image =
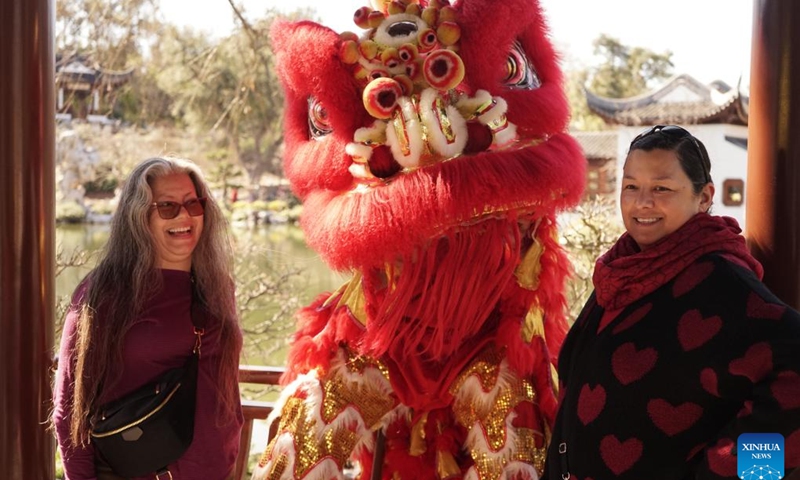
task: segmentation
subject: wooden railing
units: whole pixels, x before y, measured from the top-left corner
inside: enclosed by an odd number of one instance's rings
[[[274,406],[272,402],[246,400],[242,399],[242,404],[244,420],[234,477],[235,480],[246,480],[247,471],[254,421],[266,419],[272,411]],[[278,367],[269,367],[246,365],[240,365],[239,372],[239,382],[264,385],[277,385],[280,377],[285,369]],[[274,430],[277,426],[277,422],[273,426],[273,431],[270,432],[269,439],[274,434]]]

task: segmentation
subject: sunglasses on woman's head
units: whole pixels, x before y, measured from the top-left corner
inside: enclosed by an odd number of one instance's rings
[[[206,197],[199,197],[201,198],[190,199],[183,203],[169,201],[155,202],[151,204],[154,208],[155,207],[161,219],[174,219],[179,215],[181,208],[185,208],[188,214],[194,217],[203,215],[206,201]]]
[[[687,130],[677,125],[656,125],[651,128],[641,133],[634,138],[630,145],[629,150],[639,141],[651,135],[659,133],[670,138],[677,139],[690,138],[697,151],[698,155],[701,160],[701,165],[706,183],[711,183],[711,179],[705,161],[707,158],[699,144],[697,139]]]

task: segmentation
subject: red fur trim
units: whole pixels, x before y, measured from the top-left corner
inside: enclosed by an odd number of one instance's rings
[[[566,128],[569,117],[568,104],[562,85],[562,75],[558,62],[558,57],[547,37],[548,31],[538,2],[527,0],[482,0],[460,2],[459,24],[463,30],[459,53],[465,64],[467,80],[472,91],[484,89],[505,99],[509,104],[508,117],[524,136],[538,136],[561,132]],[[541,87],[532,91],[509,88],[501,83],[507,56],[515,40],[520,41],[542,83]]]
[[[449,386],[476,353],[494,344],[505,350],[511,370],[532,382],[537,394],[537,404],[520,406],[518,422],[537,425],[540,414],[552,428],[556,405],[550,370],[566,332],[564,284],[570,266],[555,236],[555,214],[578,202],[582,194],[586,164],[576,140],[564,133],[568,119],[567,103],[562,88],[562,77],[537,0],[467,0],[454,2],[462,35],[458,50],[467,71],[460,90],[473,93],[481,88],[508,102],[507,119],[516,126],[522,148],[482,152],[489,139],[484,128],[460,157],[397,175],[389,183],[355,193],[349,168],[353,161],[344,151],[357,129],[373,123],[363,107],[361,91],[350,66],[339,61],[340,37],[330,29],[310,22],[276,23],[271,34],[277,69],[285,90],[285,174],[304,203],[303,225],[307,242],[336,270],[356,269],[362,273],[368,320],[366,328],[356,321],[346,307],[336,308],[336,300],[323,309],[324,295],[298,314],[299,327],[289,354],[286,382],[313,368],[325,375],[341,346],[379,358],[389,369],[396,396],[417,413],[430,410],[426,431],[427,451],[418,457],[409,455],[409,427],[404,416],[388,426],[385,478],[436,478],[436,451],[451,452],[465,471],[473,461],[461,450],[467,430],[452,423]],[[513,273],[529,240],[519,233],[517,215],[541,218],[537,236],[544,244],[538,290],[520,288]],[[517,90],[503,84],[507,54],[518,40],[543,84],[534,90]],[[333,132],[321,139],[311,139],[308,126],[308,102],[312,97],[325,108]],[[545,339],[537,336],[527,343],[521,335],[522,321],[533,304],[544,311]],[[397,168],[384,152],[375,170],[388,175]],[[371,469],[371,453],[364,451],[361,460],[366,473]],[[399,269],[385,277],[385,265]]]
[[[329,336],[321,335],[330,324],[333,308],[321,308],[322,303],[328,298],[329,294],[318,295],[313,303],[297,312],[295,316],[297,324],[297,329],[292,338],[291,347],[287,355],[287,363],[288,367],[281,379],[281,383],[285,385],[291,382],[300,374],[315,369],[327,370],[331,360],[335,355],[337,347],[336,342]]]
[[[552,214],[578,202],[582,191],[586,161],[582,158],[580,147],[572,137],[560,133],[541,145],[520,150],[485,153],[471,157],[460,157],[451,161],[429,166],[398,178],[388,185],[358,194],[343,195],[329,190],[317,190],[308,195],[302,220],[308,244],[319,252],[334,269],[378,267],[399,257],[406,257],[419,246],[442,235],[451,228],[472,219],[477,214],[493,207],[507,209],[516,207],[537,210],[537,214]]]
[[[276,53],[276,69],[284,87],[285,98],[284,129],[286,150],[284,154],[284,170],[296,193],[302,198],[313,188],[322,188],[342,191],[351,188],[352,178],[347,170],[352,160],[344,151],[345,143],[352,141],[354,130],[369,122],[369,117],[361,106],[361,93],[350,69],[339,61],[338,51],[341,41],[337,33],[328,28],[309,21],[292,23],[276,21],[270,32],[273,49]],[[316,141],[309,138],[308,119],[308,97],[314,97],[324,105],[334,132],[323,141]]]
[[[579,201],[584,180],[585,161],[577,143],[563,132],[568,118],[567,105],[561,86],[561,75],[537,1],[523,0],[493,1],[478,0],[456,4],[463,34],[459,51],[467,68],[463,89],[470,92],[482,88],[508,101],[508,119],[516,125],[522,141],[549,136],[543,145],[516,150],[486,152],[462,157],[397,177],[390,185],[376,188],[362,194],[346,194],[354,182],[348,170],[352,159],[344,152],[356,129],[372,123],[363,107],[359,87],[350,67],[341,63],[338,56],[341,40],[332,30],[310,22],[276,23],[271,32],[277,68],[286,92],[286,138],[285,171],[298,195],[306,199],[303,223],[309,243],[337,270],[378,266],[411,253],[415,248],[461,223],[468,222],[479,212],[536,207],[543,214],[553,213]],[[536,90],[517,90],[501,84],[506,57],[514,41],[519,39],[543,84]],[[319,141],[309,139],[307,109],[310,96],[322,102],[334,132]],[[489,10],[493,21],[485,20]]]
[[[386,430],[386,450],[381,478],[386,479],[398,478],[393,475],[398,472],[399,478],[420,479],[432,479],[439,478],[436,469],[436,459],[438,450],[450,453],[457,461],[464,472],[473,464],[467,453],[460,450],[465,441],[468,430],[458,425],[454,424],[448,410],[435,410],[430,412],[426,423],[425,436],[426,449],[424,453],[414,456],[409,453],[409,439],[411,435],[410,428],[404,418],[394,422]],[[369,453],[359,458],[362,468],[362,478],[368,478],[372,468],[372,459]]]
[[[540,259],[541,267],[537,292],[537,303],[542,306],[545,313],[545,337],[553,364],[557,366],[558,353],[569,327],[566,314],[567,310],[566,299],[564,292],[565,281],[571,275],[571,265],[564,250],[558,242],[556,233],[557,229],[554,222],[541,224],[542,232],[541,238],[544,244],[544,253]]]
[[[409,439],[412,432],[404,417],[394,422],[385,430],[386,440],[386,448],[384,460],[383,474],[382,478],[388,479],[397,478],[392,475],[396,472],[400,474],[398,478],[416,478],[429,479],[437,478],[435,466],[435,456],[429,451],[419,456],[410,456],[409,451]],[[368,466],[371,470],[371,461]]]
[[[370,355],[379,356],[391,350],[394,355],[400,355],[395,360],[402,364],[403,359],[421,355],[426,358],[446,358],[454,354],[464,342],[480,332],[508,284],[515,279],[513,272],[519,260],[519,229],[515,220],[487,220],[479,226],[460,231],[443,238],[424,250],[405,257],[402,263],[402,269],[394,289],[389,288],[375,315],[370,318],[368,331],[364,339],[366,350]]]
[[[531,378],[536,392],[539,407],[549,427],[552,428],[555,423],[555,416],[558,405],[558,401],[551,375],[551,359],[544,342],[540,337],[536,337],[533,343],[538,352],[537,358]]]

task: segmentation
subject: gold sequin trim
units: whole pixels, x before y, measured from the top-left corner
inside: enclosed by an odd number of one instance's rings
[[[500,371],[500,364],[503,357],[496,349],[487,349],[480,353],[476,358],[459,376],[450,389],[450,393],[455,396],[469,377],[474,375],[479,381],[484,391],[491,390],[497,382]]]
[[[365,384],[360,385],[345,381],[340,377],[335,377],[325,382],[323,389],[323,399],[321,411],[322,417],[325,422],[330,423],[348,407],[352,406],[356,408],[361,415],[367,428],[372,428],[380,419],[386,413],[393,408],[395,400],[382,391]]]
[[[267,479],[279,479],[288,466],[288,457],[283,453],[272,466],[268,474]]]
[[[453,408],[455,418],[463,427],[481,429],[488,450],[473,448],[470,452],[480,479],[484,480],[500,478],[509,462],[518,461],[533,465],[541,474],[546,454],[547,438],[546,432],[541,432],[528,428],[515,428],[516,442],[512,445],[508,445],[508,416],[518,405],[524,402],[536,404],[536,393],[531,381],[513,376],[507,376],[508,383],[498,385],[503,355],[495,349],[487,349],[478,356],[459,377],[451,389],[451,393],[456,397]],[[496,390],[495,395],[491,400],[487,395],[475,394],[461,390],[464,384],[472,376],[479,380],[484,393]],[[496,455],[501,450],[508,450],[511,455]],[[477,400],[484,400],[490,403],[482,405]]]
[[[349,456],[356,443],[355,433],[344,428],[329,430],[318,440],[314,423],[308,420],[307,406],[302,398],[290,398],[287,402],[282,411],[279,429],[280,433],[289,432],[294,438],[294,444],[298,449],[295,454],[294,478],[300,478],[306,475],[309,470],[326,458],[331,458],[341,467]],[[267,478],[271,480],[277,480],[286,468],[288,461],[279,457]],[[274,442],[271,442],[270,452],[274,447]]]
[[[346,353],[347,357],[346,364],[348,371],[352,373],[364,373],[366,368],[376,368],[388,382],[390,380],[390,376],[388,368],[384,363],[374,358],[363,355],[358,355],[347,349]]]
[[[356,432],[349,429],[345,423],[332,428],[326,428],[349,407],[355,408],[362,418],[367,428],[374,428],[383,416],[395,406],[396,400],[367,376],[359,376],[359,381],[348,381],[345,375],[334,375],[321,382],[323,396],[319,414],[322,418],[321,424],[309,419],[309,408],[316,408],[306,403],[306,399],[295,397],[290,398],[282,408],[279,428],[279,432],[292,434],[296,449],[295,455],[294,478],[301,478],[326,458],[331,458],[341,469],[357,443]],[[345,350],[344,363],[347,371],[360,375],[368,368],[374,368],[381,373],[380,381],[387,380],[387,368],[379,362],[368,357],[355,355]],[[271,480],[278,480],[288,466],[288,461],[283,454],[274,463],[267,478]],[[269,461],[278,435],[270,443],[259,464],[263,467]]]

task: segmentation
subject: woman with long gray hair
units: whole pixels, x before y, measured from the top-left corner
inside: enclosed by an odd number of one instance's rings
[[[64,323],[55,388],[53,420],[67,480],[123,478],[114,473],[89,436],[99,408],[159,378],[166,371],[184,365],[196,340],[191,312],[193,293],[200,298],[207,314],[198,371],[193,442],[178,460],[168,466],[170,478],[222,480],[231,474],[238,451],[242,417],[237,375],[242,338],[235,302],[231,250],[226,221],[198,167],[187,160],[172,158],[149,158],[134,168],[124,185],[107,244],[98,263],[76,289]]]

